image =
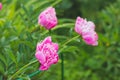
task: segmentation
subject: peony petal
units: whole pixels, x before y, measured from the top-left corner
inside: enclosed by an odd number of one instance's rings
[[[52,41],[50,36],[49,36],[45,38],[41,44],[51,43]]]
[[[41,65],[39,69],[40,70],[48,70],[48,68],[50,67],[46,66]]]
[[[51,37],[49,36],[47,37],[46,37],[43,41],[38,43],[36,47],[36,51],[42,51],[42,49],[44,45],[44,44],[51,43]]]
[[[46,59],[43,53],[39,51],[37,51],[35,55],[35,56],[41,64],[45,63]]]
[[[58,51],[58,47],[59,48],[57,43],[52,43],[52,44],[56,51]]]
[[[85,33],[82,35],[83,39],[86,43],[86,44],[91,45],[98,45],[98,41],[97,43],[98,38],[97,33],[94,31]]]

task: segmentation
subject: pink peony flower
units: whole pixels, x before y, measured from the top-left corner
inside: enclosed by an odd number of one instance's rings
[[[55,9],[53,7],[49,7],[41,13],[38,18],[38,23],[43,26],[47,29],[49,30],[56,26],[57,24],[57,19]]]
[[[51,39],[50,35],[49,37],[45,38],[42,42],[38,43],[36,48],[36,52],[35,56],[40,63],[41,63],[40,70],[47,70],[52,64],[56,64],[57,63],[59,58],[57,53],[58,49],[58,44],[57,43],[53,43],[51,40]]]
[[[94,46],[97,46],[98,44],[97,39],[98,41],[98,36],[96,32],[95,31],[95,24],[94,23],[90,21],[85,21],[87,20],[80,17],[77,17],[75,25],[75,31],[82,36],[82,37],[86,44]]]
[[[2,8],[2,3],[0,3],[0,11]]]

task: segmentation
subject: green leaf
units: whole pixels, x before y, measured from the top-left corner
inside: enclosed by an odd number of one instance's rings
[[[2,61],[6,66],[7,64],[7,62],[4,55],[3,56],[1,52],[0,55],[0,61]]]
[[[11,50],[12,49],[5,49],[6,52],[11,59],[15,64],[17,64],[17,60],[16,57]]]
[[[4,74],[4,67],[3,64],[2,66],[0,62],[0,73]]]

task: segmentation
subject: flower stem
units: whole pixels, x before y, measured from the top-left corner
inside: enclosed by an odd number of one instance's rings
[[[78,35],[70,39],[66,42],[63,44],[61,48],[65,46],[65,45],[79,37],[81,35]]]
[[[12,75],[8,80],[12,80],[19,74],[26,68],[30,65],[37,62],[39,60],[35,60],[27,64],[21,68],[16,72],[14,72],[16,73]]]
[[[63,54],[59,54],[61,55],[61,80],[64,80],[64,55]],[[79,36],[79,35],[72,38],[66,42],[62,45],[61,50],[63,50],[66,44],[67,44],[75,39],[79,37]],[[59,51],[59,53],[60,53],[60,52]]]
[[[64,80],[64,55],[63,54],[59,54],[61,55],[61,80]]]
[[[41,70],[39,70],[35,71],[35,72],[28,75],[30,78],[37,74],[41,72]]]
[[[37,73],[38,75],[41,71],[42,70],[38,70],[28,75],[29,79],[30,78],[36,75]],[[21,79],[16,79],[19,80],[24,80],[20,78]]]
[[[52,30],[49,30],[49,34],[51,37],[52,33]]]
[[[68,28],[72,28],[70,27],[75,25],[72,23],[67,23],[65,24],[59,25],[52,29],[53,31],[58,29],[61,28],[65,28],[63,27]],[[48,30],[44,32],[43,31],[42,35],[46,35],[46,33],[50,32]]]
[[[36,25],[38,26],[34,28],[30,33],[35,33],[33,32],[39,31],[41,26]]]

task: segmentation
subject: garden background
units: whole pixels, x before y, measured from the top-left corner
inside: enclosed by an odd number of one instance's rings
[[[77,35],[79,35],[74,31],[74,27],[75,21],[77,16],[80,16],[94,22],[96,25],[96,31],[98,34],[99,38],[98,42],[98,46],[91,46],[87,45],[83,42],[82,38],[79,38],[64,46],[67,46],[60,52],[63,53],[64,59],[64,80],[120,80],[120,0],[0,0],[3,6],[2,10],[0,10],[0,80],[6,80],[13,74],[23,66],[28,63],[34,59],[35,59],[35,50],[37,42],[41,41],[42,40],[49,35],[51,35],[54,42],[56,42],[61,45],[62,44],[71,38]],[[48,33],[48,31],[38,25],[38,17],[40,13],[41,12],[49,6],[53,6],[56,10],[57,15],[58,19],[58,24],[55,29],[53,29],[51,34]],[[61,60],[56,64],[51,66],[49,70],[40,73],[31,78],[31,80],[61,80]],[[25,80],[29,80],[29,77],[27,75],[39,69],[39,63],[36,63],[23,70],[22,73],[17,77],[22,78]]]

